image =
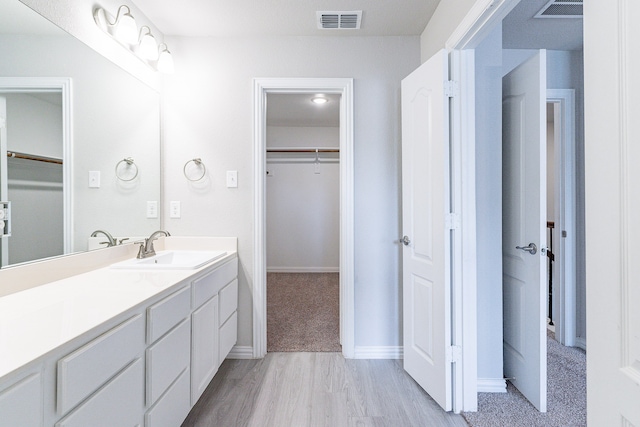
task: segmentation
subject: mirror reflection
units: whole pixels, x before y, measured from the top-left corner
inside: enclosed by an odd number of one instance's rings
[[[11,219],[5,219],[5,231],[11,226],[11,236],[0,238],[0,267],[130,241],[126,238],[147,235],[160,228],[159,206],[160,198],[160,100],[157,92],[54,25],[17,0],[7,0],[0,4],[0,146],[0,202],[11,201]],[[107,231],[114,239],[108,239],[103,233],[90,237],[95,230]]]

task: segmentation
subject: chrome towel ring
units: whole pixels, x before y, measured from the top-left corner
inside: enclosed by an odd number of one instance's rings
[[[115,173],[117,178],[122,181],[127,182],[134,180],[138,175],[138,168],[134,161],[134,159],[130,157],[127,157],[117,163],[115,169]],[[126,176],[125,172],[132,169],[134,170],[127,175]],[[129,176],[132,172],[134,176]]]
[[[195,182],[199,181],[203,179],[206,173],[206,168],[204,164],[200,158],[195,158],[186,162],[183,168],[183,172],[187,180],[192,181],[190,182]],[[191,172],[196,169],[201,169],[201,173],[198,175],[192,175]],[[187,169],[192,162],[194,165],[188,173]]]

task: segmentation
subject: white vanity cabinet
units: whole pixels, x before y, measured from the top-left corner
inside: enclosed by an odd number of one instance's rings
[[[236,340],[237,281],[238,257],[231,256],[194,274],[183,276],[162,290],[93,328],[0,378],[0,427],[114,427],[175,427],[180,425],[206,388]],[[121,274],[112,279],[121,281]]]

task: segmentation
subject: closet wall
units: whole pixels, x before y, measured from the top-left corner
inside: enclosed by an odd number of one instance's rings
[[[8,158],[8,185],[9,199],[12,203],[12,235],[9,239],[8,262],[12,264],[63,254],[63,184],[62,165],[38,161],[13,158]],[[61,93],[42,94],[1,94],[6,99],[7,113],[7,150],[32,155],[62,159],[62,122]]]
[[[335,153],[320,153],[316,164],[316,153],[268,153],[267,166],[266,198],[267,230],[267,271],[272,272],[339,272],[339,159]],[[299,127],[267,126],[267,148],[280,147],[294,147],[335,148],[339,147],[339,127]]]

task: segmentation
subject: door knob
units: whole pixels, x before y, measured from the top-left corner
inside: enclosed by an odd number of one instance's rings
[[[522,250],[528,252],[532,255],[536,254],[537,252],[537,246],[533,243],[529,243],[529,245],[527,246],[516,246],[516,249]]]
[[[411,242],[408,236],[405,235],[400,241],[406,246],[408,246]]]

